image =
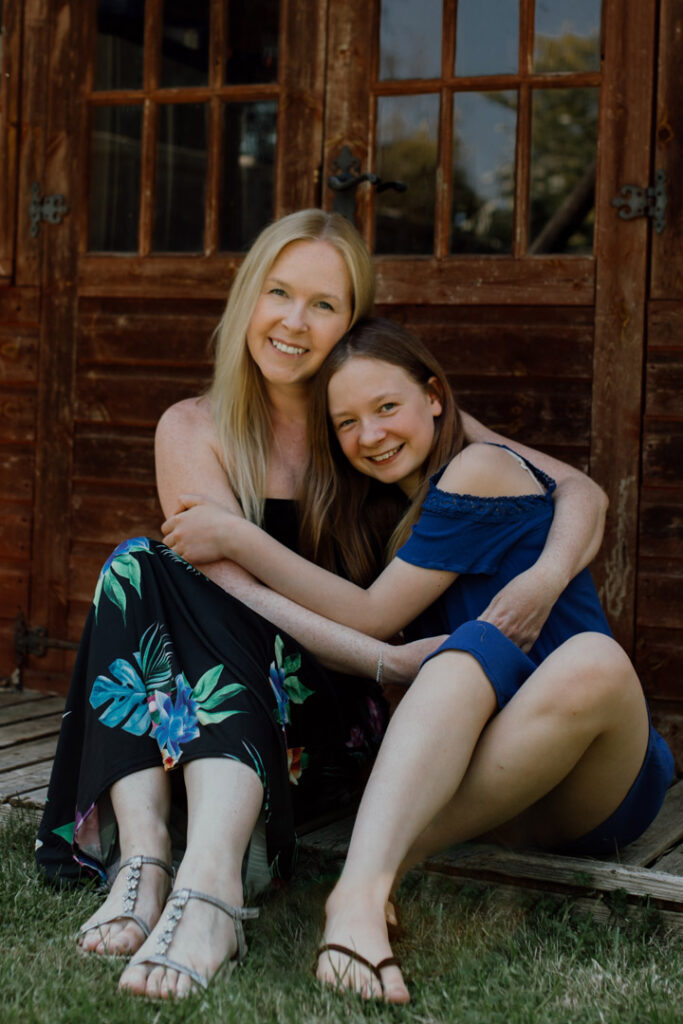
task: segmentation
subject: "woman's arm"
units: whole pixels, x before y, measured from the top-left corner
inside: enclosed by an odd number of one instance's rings
[[[492,442],[505,444],[526,458],[556,480],[555,513],[545,546],[535,565],[508,583],[498,594],[480,617],[494,624],[525,651],[531,649],[554,604],[571,579],[590,563],[597,553],[602,540],[608,503],[607,496],[597,484],[584,474],[560,461],[493,432],[466,413],[462,413],[466,437],[469,442]]]
[[[162,527],[168,544],[194,564],[212,561],[221,554],[237,561],[271,587],[300,604],[346,625],[380,638],[391,637],[435,601],[458,576],[455,572],[424,568],[395,558],[368,588],[364,589],[304,559],[277,542],[251,523],[228,514],[217,504],[186,496],[187,510],[166,520]],[[525,470],[499,449],[476,445],[468,448],[453,460],[444,472],[439,485],[443,490],[485,496],[529,494],[529,478]]]
[[[223,559],[202,566],[202,571],[227,592],[289,634],[330,668],[360,676],[375,677],[380,651],[383,651],[385,682],[409,683],[417,673],[421,661],[437,646],[441,638],[428,639],[411,644],[388,647],[377,640],[338,624],[299,606],[264,586],[234,563]],[[219,459],[214,429],[206,399],[190,399],[173,406],[164,413],[158,424],[155,441],[155,454],[158,492],[164,515],[169,516],[180,507],[180,493],[190,488],[200,488],[223,507],[241,517],[241,510],[231,490]]]

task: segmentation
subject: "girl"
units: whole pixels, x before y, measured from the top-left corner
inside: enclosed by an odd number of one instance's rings
[[[192,562],[231,557],[286,596],[337,621],[384,639],[409,626],[412,636],[446,631],[448,638],[426,661],[393,717],[361,803],[343,873],[328,901],[325,939],[319,955],[318,977],[396,1003],[410,998],[389,945],[383,907],[397,879],[410,866],[446,845],[491,832],[507,842],[588,853],[603,853],[634,840],[655,817],[674,771],[670,751],[651,725],[641,686],[627,657],[612,638],[589,574],[584,570],[566,585],[527,655],[482,615],[498,590],[537,561],[552,522],[554,481],[529,461],[498,445],[474,444],[462,449],[462,429],[447,381],[430,353],[406,331],[385,321],[359,322],[332,351],[317,376],[312,407],[311,438],[323,437],[322,423],[327,423],[328,444],[314,446],[307,528],[311,553],[332,566],[333,550],[351,579],[366,581],[374,561],[370,535],[359,527],[374,481],[398,485],[409,503],[389,545],[390,564],[366,589],[286,550],[252,524],[228,515],[220,507],[187,495],[184,510],[163,524],[166,543]]]

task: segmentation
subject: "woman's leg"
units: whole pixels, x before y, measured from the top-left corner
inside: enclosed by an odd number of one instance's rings
[[[398,870],[445,844],[474,837],[504,823],[545,798],[535,814],[528,810],[523,819],[527,839],[549,843],[580,836],[606,818],[622,800],[640,769],[648,739],[648,719],[641,688],[628,659],[613,641],[598,634],[584,634],[567,641],[526,682],[509,704],[486,725],[495,705],[492,688],[478,662],[469,654],[447,651],[427,663],[394,714],[361,804],[344,870],[328,902],[328,918],[324,941],[349,946],[375,963],[390,954],[383,909]],[[317,975],[332,984],[344,974],[342,983],[378,995],[376,981],[338,954],[321,956]],[[384,972],[386,999],[403,1002],[408,996],[396,967]]]
[[[243,902],[241,871],[243,859],[263,802],[263,787],[255,772],[244,764],[228,759],[207,758],[190,761],[184,769],[188,808],[187,847],[175,881],[174,889],[190,888],[216,897],[230,904],[241,906]],[[237,947],[234,925],[225,913],[202,901],[188,901],[168,956],[210,978],[226,957],[232,956]],[[194,984],[188,976],[152,964],[130,964],[122,974],[120,985],[136,994],[151,996],[187,995]],[[136,959],[155,953],[158,934],[164,930],[167,914],[163,913],[155,930],[141,948]]]
[[[170,786],[168,777],[161,766],[136,772],[117,781],[110,789],[110,797],[118,828],[121,863],[138,854],[156,858],[171,866],[171,846],[168,829],[170,806]],[[103,905],[85,922],[80,943],[84,951],[102,954],[127,955],[136,952],[145,940],[144,933],[134,921],[125,919],[123,900],[127,886],[125,867],[117,876]],[[151,928],[156,924],[169,891],[169,875],[155,864],[143,864],[141,871],[135,904],[135,913]],[[97,922],[120,916],[122,919],[97,927]]]

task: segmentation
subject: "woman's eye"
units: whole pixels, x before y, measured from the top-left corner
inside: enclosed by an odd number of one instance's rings
[[[285,291],[281,288],[275,287],[270,289],[269,290],[269,294],[280,296],[285,296]]]
[[[318,304],[319,307],[325,310],[334,311],[333,307],[330,303],[325,300],[320,300]]]

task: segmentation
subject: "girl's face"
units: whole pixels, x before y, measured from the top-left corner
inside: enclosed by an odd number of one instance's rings
[[[329,242],[302,240],[288,244],[278,256],[268,273],[247,330],[247,345],[251,355],[267,381],[274,384],[295,384],[309,380],[317,371],[326,356],[348,327],[351,319],[351,283],[345,263],[339,252]]]
[[[409,497],[421,483],[423,466],[432,448],[435,429],[434,419],[442,413],[442,404],[432,383],[436,385],[436,378],[431,379],[426,390],[399,366],[369,357],[352,357],[331,378],[328,387],[328,412],[343,453],[356,469],[385,483],[397,483]]]

